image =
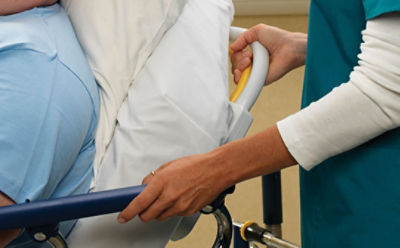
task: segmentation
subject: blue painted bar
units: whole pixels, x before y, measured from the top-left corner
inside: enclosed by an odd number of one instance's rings
[[[142,192],[145,186],[141,185],[142,186],[137,186],[120,189],[98,192],[55,199],[27,203],[12,205],[4,207],[0,207],[0,230],[4,230],[27,227],[34,227],[58,223],[63,221],[105,214],[118,212],[124,209],[129,203],[133,199]]]
[[[236,248],[249,248],[249,243],[246,241],[242,239],[240,232],[240,227],[236,226],[234,226],[234,230],[233,234],[234,238],[234,243],[233,247]]]
[[[263,199],[263,217],[265,225],[277,225],[281,224],[283,220],[282,215],[282,207],[281,184],[281,175],[280,171],[273,173],[262,177]]]

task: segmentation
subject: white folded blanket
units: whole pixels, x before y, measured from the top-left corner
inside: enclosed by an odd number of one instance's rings
[[[136,78],[146,61],[165,33],[176,21],[186,3],[186,0],[63,0],[61,1],[69,16],[98,83],[101,98],[100,117],[96,139],[95,176],[97,176],[105,151],[111,140],[115,128],[117,115],[122,103],[126,97],[130,86]]]
[[[233,16],[233,5],[231,0],[188,0],[177,22],[165,34],[143,67],[138,73],[128,90],[128,94],[119,111],[115,131],[97,175],[94,190],[98,191],[140,184],[144,176],[164,163],[173,159],[190,154],[206,152],[220,145],[227,135],[230,110],[228,98],[228,43],[229,29]],[[145,248],[164,247],[181,220],[180,216],[165,222],[142,223],[138,218],[127,224],[117,224],[115,214],[79,220],[68,240],[70,247],[138,247]],[[79,37],[86,40],[88,45],[103,42],[92,35],[86,37],[86,32],[77,32]],[[116,58],[126,56],[122,48],[109,55],[113,57],[110,63],[114,63]],[[79,26],[84,19],[74,21],[74,15],[71,15],[75,26]],[[114,38],[113,29],[108,29],[109,36]],[[133,30],[125,25],[123,29],[127,32]],[[69,11],[74,12],[72,8],[79,7],[72,4]],[[146,18],[153,18],[152,14],[148,14]],[[109,87],[114,87],[109,80]],[[103,74],[97,72],[96,77]],[[140,0],[130,0],[135,2]]]

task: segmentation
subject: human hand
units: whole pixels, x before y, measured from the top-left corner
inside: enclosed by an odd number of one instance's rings
[[[242,73],[247,67],[251,65],[253,55],[251,51],[244,49],[250,44],[255,41],[259,41],[268,50],[270,57],[270,61],[269,70],[266,82],[268,84],[278,80],[291,70],[305,64],[305,61],[307,45],[307,35],[302,33],[289,32],[281,29],[263,24],[259,24],[251,28],[247,31],[241,34],[235,42],[231,44],[231,48],[234,52],[231,57],[232,65],[232,71],[235,83],[238,82]]]
[[[118,217],[118,221],[122,223],[129,221],[137,215],[146,223],[154,219],[161,221],[165,220],[173,216],[188,216],[193,214],[201,209],[206,205],[212,202],[222,192],[230,186],[224,178],[224,171],[219,168],[218,164],[210,154],[202,154],[182,158],[165,164],[157,169],[154,176],[151,174],[144,178],[143,183],[148,185],[140,195],[135,198],[121,213]]]
[[[0,2],[0,15],[8,15],[17,13],[34,8],[34,7],[51,5],[57,2],[57,0],[21,0],[17,1],[13,0],[3,0],[1,1]]]

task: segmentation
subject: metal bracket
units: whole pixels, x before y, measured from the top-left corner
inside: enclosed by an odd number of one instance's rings
[[[57,223],[58,224],[53,224],[35,227],[29,227],[24,230],[30,235],[33,240],[39,243],[48,242],[52,247],[59,248],[67,248],[68,246],[64,238],[59,231],[59,224]]]

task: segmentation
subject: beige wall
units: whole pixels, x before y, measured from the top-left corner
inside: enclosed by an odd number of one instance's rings
[[[259,131],[273,124],[277,121],[295,112],[299,109],[300,105],[301,92],[304,72],[304,68],[299,68],[272,85],[265,87],[256,104],[251,112],[255,120],[249,132],[249,135]],[[288,240],[295,243],[300,244],[299,192],[298,166],[286,169],[282,173],[283,209],[283,216],[284,220],[283,229],[283,237]],[[257,178],[238,184],[235,193],[227,198],[227,205],[234,219],[240,221],[252,220],[262,224],[262,209],[261,186],[261,180]],[[212,216],[202,216],[192,232],[183,240],[176,242],[170,242],[167,247],[170,248],[204,248],[211,247],[216,234],[216,223]],[[280,27],[289,30],[302,32],[306,32],[307,28],[307,16],[262,16],[256,17],[236,17],[233,24],[234,26],[249,27],[259,23],[264,23]]]

